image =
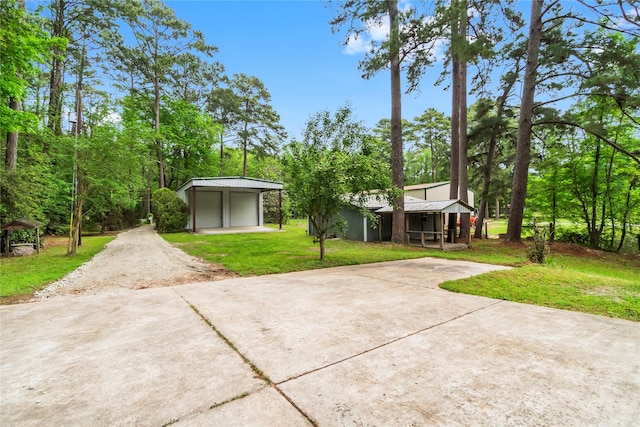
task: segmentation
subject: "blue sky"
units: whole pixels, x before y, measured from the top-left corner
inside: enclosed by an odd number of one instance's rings
[[[215,58],[225,66],[227,74],[242,73],[254,75],[262,80],[271,94],[273,107],[280,114],[282,123],[291,137],[299,138],[309,115],[322,109],[334,110],[348,102],[354,109],[356,117],[372,128],[378,120],[390,116],[389,72],[384,70],[371,80],[363,80],[357,62],[364,57],[361,53],[350,54],[343,45],[344,34],[332,34],[329,21],[337,12],[316,0],[267,1],[169,0],[165,3],[175,10],[178,17],[192,24],[193,28],[203,32],[208,43],[215,45],[220,49]],[[435,71],[424,77],[420,93],[403,95],[403,117],[410,120],[431,106],[449,115],[451,94],[441,86],[432,86],[441,70],[437,66]]]

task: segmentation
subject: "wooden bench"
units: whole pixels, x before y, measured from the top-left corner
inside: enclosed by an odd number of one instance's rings
[[[442,233],[441,231],[430,231],[414,230],[410,230],[406,232],[407,238],[407,243],[410,243],[412,234],[419,234],[421,238],[421,244],[424,248],[425,246],[425,235],[433,235],[434,237],[434,242],[438,242],[441,241],[441,237]]]

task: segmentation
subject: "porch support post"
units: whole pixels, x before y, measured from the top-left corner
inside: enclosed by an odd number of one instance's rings
[[[444,251],[444,239],[445,215],[444,213],[440,213],[439,217],[440,227],[440,233],[439,237],[440,249]]]
[[[282,230],[282,190],[279,190],[278,206],[279,212],[279,229]]]
[[[191,200],[192,220],[192,232],[195,233],[196,231],[196,187],[192,185],[191,192]]]
[[[471,223],[469,218],[467,233],[466,240],[467,245],[470,246],[471,244]]]
[[[409,245],[410,243],[410,234],[408,233],[409,229],[409,214],[408,216],[405,212],[405,229],[404,227],[406,238],[406,244]]]

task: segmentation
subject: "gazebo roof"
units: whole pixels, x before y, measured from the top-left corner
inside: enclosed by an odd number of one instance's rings
[[[44,226],[45,224],[39,221],[24,217],[23,218],[17,219],[6,224],[2,226],[2,231],[12,231],[24,229],[34,229],[39,228]]]

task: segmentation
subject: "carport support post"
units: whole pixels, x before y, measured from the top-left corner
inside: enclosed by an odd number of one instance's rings
[[[192,185],[191,192],[191,199],[192,219],[192,232],[195,233],[196,231],[196,187]]]

